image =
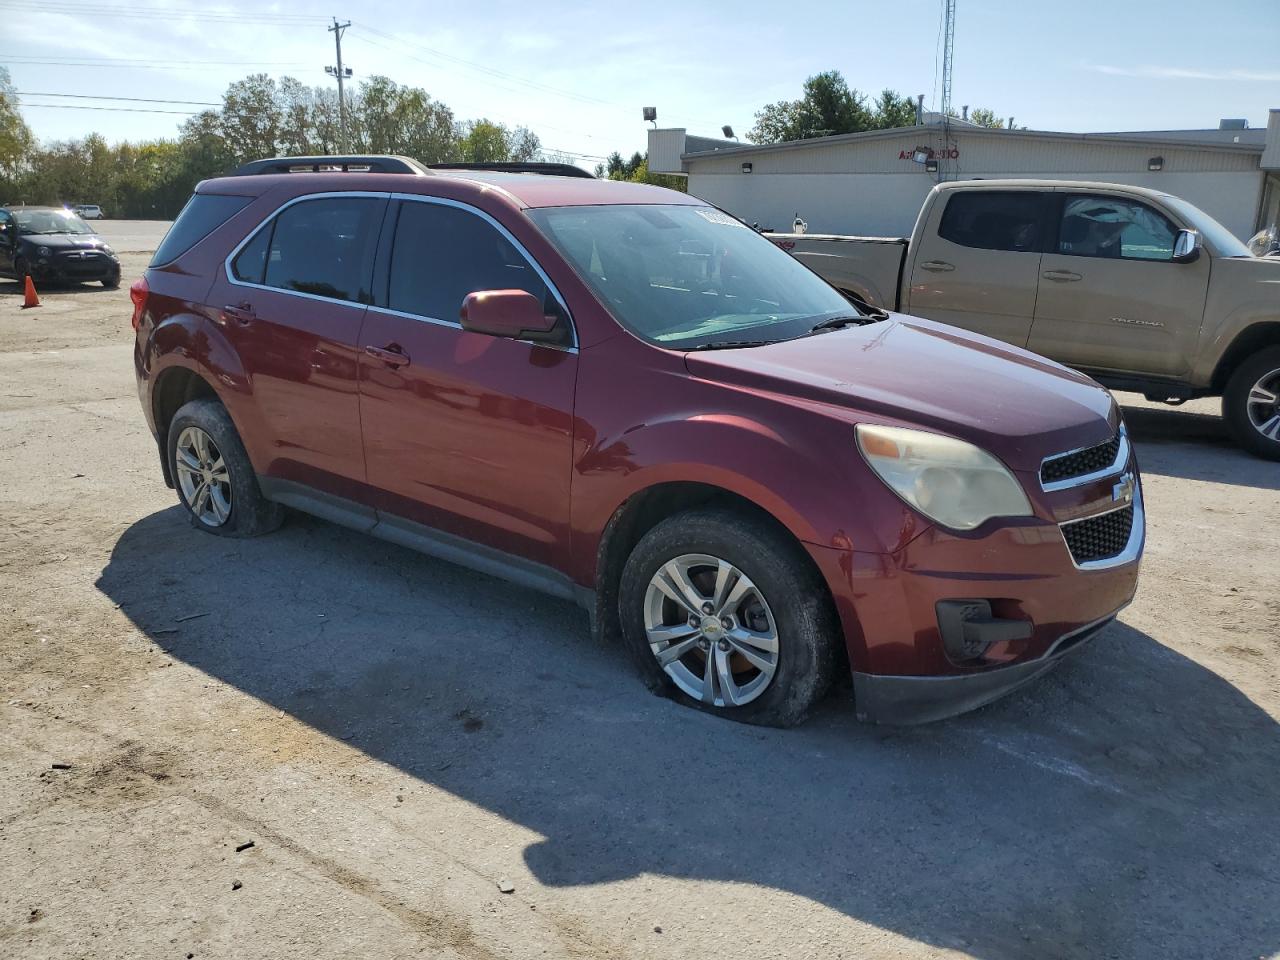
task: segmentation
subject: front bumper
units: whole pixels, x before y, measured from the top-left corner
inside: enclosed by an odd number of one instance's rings
[[[920,724],[955,716],[987,704],[1046,673],[1072,653],[1080,649],[1114,621],[1114,614],[1094,624],[1087,625],[1063,636],[1050,651],[1038,658],[974,673],[946,676],[885,676],[853,671],[854,696],[859,719],[884,724]]]
[[[30,264],[29,270],[33,279],[37,281],[70,282],[87,282],[118,279],[121,275],[121,267],[119,261],[103,255],[80,258],[69,258],[63,255],[52,255],[43,263],[37,261]]]
[[[1113,557],[1103,562],[1077,564],[1062,532],[1065,514],[1052,521],[1040,518],[996,524],[965,535],[932,527],[895,554],[878,554],[807,545],[833,596],[845,633],[859,718],[882,723],[920,723],[955,715],[987,703],[1044,673],[1103,629],[1134,597],[1145,536],[1145,519],[1140,485],[1133,497],[1134,522],[1127,544]],[[988,645],[979,657],[957,656],[954,642],[948,647],[939,623],[939,603],[971,601],[984,605],[995,620],[1024,627]]]

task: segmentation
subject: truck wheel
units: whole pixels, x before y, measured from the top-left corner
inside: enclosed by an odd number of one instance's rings
[[[196,399],[178,409],[169,427],[166,450],[180,500],[190,514],[192,525],[205,532],[227,537],[250,537],[276,530],[283,518],[283,507],[264,498],[247,454],[228,413],[221,403],[213,399]]]
[[[830,686],[836,666],[837,622],[824,585],[798,546],[768,523],[734,510],[712,508],[686,511],[660,522],[639,541],[623,569],[619,606],[624,642],[651,689],[687,704],[737,721],[772,726],[799,724]]]
[[[1237,441],[1256,456],[1280,461],[1280,345],[1259,351],[1239,366],[1230,377],[1223,398],[1223,415]]]

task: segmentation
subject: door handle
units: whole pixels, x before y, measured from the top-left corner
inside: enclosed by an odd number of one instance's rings
[[[922,262],[921,268],[931,272],[949,272],[955,269],[954,265],[945,261],[935,260]]]
[[[257,318],[248,300],[234,305],[227,305],[222,308],[221,315],[224,324],[231,320],[235,321],[241,326],[248,326]]]
[[[1083,279],[1082,275],[1070,271],[1062,270],[1051,270],[1046,271],[1042,274],[1043,278],[1059,283],[1079,281]]]
[[[384,348],[377,347],[370,345],[365,346],[364,350],[367,355],[386,364],[392,368],[406,365],[410,362],[410,358],[399,345],[393,343]]]

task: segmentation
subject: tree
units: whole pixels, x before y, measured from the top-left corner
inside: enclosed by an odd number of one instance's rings
[[[484,118],[464,125],[464,133],[459,144],[460,159],[465,162],[481,163],[504,162],[527,162],[537,159],[541,154],[541,144],[537,135],[523,126],[509,129],[504,125]]]
[[[447,161],[454,158],[459,151],[459,131],[452,112],[445,104],[433,100],[422,88],[403,86],[383,76],[374,76],[362,84],[357,95],[349,106],[348,114],[355,132],[353,141],[358,151],[407,155],[428,163]]]
[[[33,137],[19,110],[16,92],[11,82],[9,71],[0,66],[0,183],[6,183],[14,178],[34,146]]]
[[[974,108],[969,115],[969,121],[979,126],[994,129],[1004,129],[1005,125],[1004,119],[997,117],[992,110],[985,108]]]
[[[883,129],[912,126],[916,123],[916,103],[912,98],[885,88],[874,103],[874,128]]]
[[[254,74],[230,85],[224,95],[220,121],[220,132],[232,156],[239,162],[278,155],[282,122],[277,102],[278,90],[276,82],[266,74]]]
[[[643,154],[636,152],[628,159],[624,160],[620,153],[616,151],[607,157],[604,164],[596,164],[595,173],[597,177],[616,180],[650,184],[687,193],[687,182],[684,177],[662,174],[649,173],[647,152]]]
[[[865,96],[850,88],[838,70],[828,70],[805,80],[802,97],[798,100],[769,104],[756,114],[756,122],[748,138],[759,143],[770,143],[855,132],[872,128],[875,116],[867,109]]]

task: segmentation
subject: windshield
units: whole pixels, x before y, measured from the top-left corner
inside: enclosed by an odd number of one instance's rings
[[[20,235],[72,234],[81,235],[90,235],[94,233],[93,229],[75,214],[67,211],[17,209],[11,211],[17,226],[17,230]]]
[[[722,211],[710,207],[675,205],[608,205],[533,209],[526,211],[625,327],[653,344],[686,350],[711,343],[785,340],[809,333],[815,322],[838,316],[857,316],[857,312],[837,291],[768,240]]]
[[[1210,244],[1220,257],[1247,257],[1252,256],[1247,246],[1224,226],[1201,209],[1181,198],[1169,195],[1162,195],[1163,202],[1199,231]]]

